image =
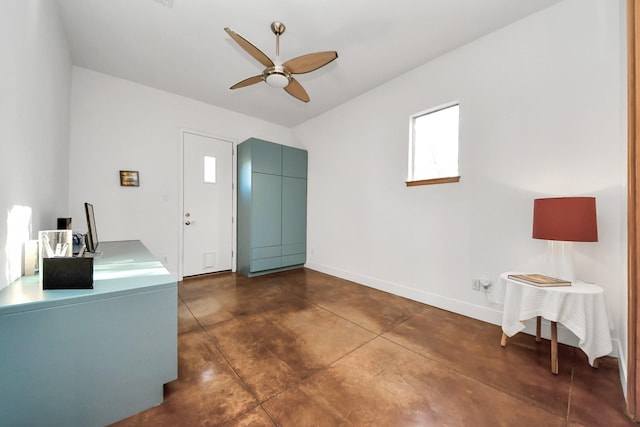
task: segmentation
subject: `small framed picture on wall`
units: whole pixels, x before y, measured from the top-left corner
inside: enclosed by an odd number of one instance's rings
[[[120,170],[120,186],[128,186],[139,187],[139,171],[126,171]]]

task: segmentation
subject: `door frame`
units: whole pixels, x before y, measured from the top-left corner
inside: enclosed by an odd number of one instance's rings
[[[628,317],[627,370],[627,413],[631,419],[637,422],[640,418],[640,290],[640,264],[638,258],[640,247],[640,212],[639,208],[640,198],[640,0],[627,0],[626,4],[627,44],[627,129],[628,135],[627,162],[627,240]]]
[[[214,135],[206,132],[185,128],[180,128],[179,141],[180,150],[179,157],[179,184],[178,182],[179,200],[179,237],[178,260],[178,280],[183,280],[184,232],[183,222],[184,218],[184,150],[185,146],[184,141],[185,134],[190,134],[219,140],[230,143],[232,147],[232,221],[231,225],[232,229],[232,251],[231,264],[232,272],[236,272],[237,264],[236,260],[237,252],[237,194],[236,189],[237,167],[236,156],[237,140],[231,138]]]

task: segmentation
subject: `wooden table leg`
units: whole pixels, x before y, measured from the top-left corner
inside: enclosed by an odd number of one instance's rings
[[[558,374],[558,354],[557,331],[557,322],[552,321],[551,324],[551,372],[556,375]]]
[[[501,345],[502,347],[506,347],[508,337],[507,336],[503,331],[501,341]],[[524,325],[526,325],[526,322],[523,320],[519,321]],[[539,331],[539,327],[538,325],[538,329]],[[540,317],[537,318],[540,319]]]
[[[541,316],[537,316],[536,321],[536,342],[541,342]]]

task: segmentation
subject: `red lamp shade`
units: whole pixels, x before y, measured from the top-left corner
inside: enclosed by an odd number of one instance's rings
[[[561,198],[543,198],[534,200],[533,225],[533,238],[548,240],[586,242],[598,242],[596,212],[596,203],[594,197],[563,197]]]

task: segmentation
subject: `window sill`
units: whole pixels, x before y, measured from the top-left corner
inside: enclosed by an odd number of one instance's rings
[[[438,178],[422,180],[410,181],[406,181],[406,187],[415,186],[429,185],[438,184],[451,183],[460,181],[460,176],[456,176],[454,177],[450,177]]]

